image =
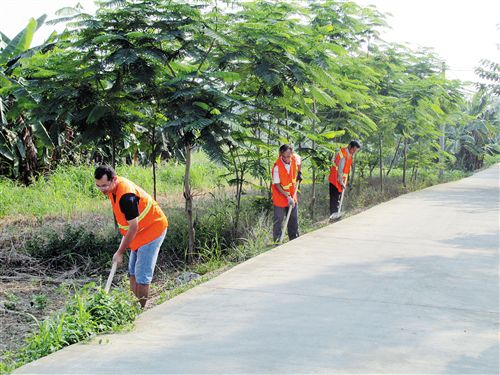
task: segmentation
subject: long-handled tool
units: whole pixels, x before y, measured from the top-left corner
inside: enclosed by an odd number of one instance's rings
[[[111,270],[106,283],[105,288],[105,292],[108,293],[109,293],[110,288],[117,268],[117,262],[113,262]]]
[[[336,219],[340,218],[341,214],[341,210],[344,196],[344,194],[347,188],[344,186],[341,196],[338,212],[334,212],[329,218],[331,220],[336,220]]]
[[[285,233],[285,229],[287,228],[287,225],[291,215],[292,210],[296,207],[295,206],[291,207],[289,205],[289,209],[283,226],[282,227],[281,236],[279,240],[280,245],[283,241]],[[294,203],[300,186],[300,180],[297,185],[297,187],[294,193],[294,198],[293,196]]]

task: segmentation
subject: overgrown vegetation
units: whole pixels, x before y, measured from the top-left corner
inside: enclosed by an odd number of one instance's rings
[[[0,193],[3,198],[0,202],[0,217],[11,216],[33,216],[40,220],[47,216],[56,216],[68,219],[73,218],[80,213],[93,212],[97,214],[104,212],[110,216],[108,204],[105,197],[95,187],[95,182],[93,178],[94,167],[89,165],[74,166],[68,165],[61,165],[47,176],[41,176],[27,188],[20,184],[6,178],[0,177]],[[225,169],[212,162],[202,153],[193,154],[194,164],[191,173],[191,180],[193,188],[198,194],[205,193],[216,188],[224,183],[221,176],[225,173]],[[163,163],[157,176],[158,188],[158,196],[166,199],[166,203],[170,205],[176,205],[182,200],[181,196],[184,168],[180,163],[173,162]],[[123,165],[116,168],[119,174],[130,179],[149,192],[153,192],[153,181],[151,177],[151,169],[147,167],[138,167]]]
[[[15,352],[4,353],[4,359],[0,364],[0,373],[8,373],[15,368],[45,356],[71,344],[92,338],[97,334],[124,329],[131,326],[140,310],[136,299],[127,291],[120,289],[114,289],[108,294],[101,288],[91,283],[80,289],[74,291],[63,311],[41,322],[37,322],[39,331],[26,339],[25,343]]]

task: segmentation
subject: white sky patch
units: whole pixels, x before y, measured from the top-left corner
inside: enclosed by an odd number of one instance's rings
[[[83,7],[85,12],[93,14],[97,8],[92,0],[0,0],[0,31],[10,38],[14,37],[26,27],[31,18],[37,19],[45,14],[49,17],[45,21],[58,18],[55,14],[59,9],[67,7],[74,7],[79,3]],[[33,46],[42,44],[50,35],[54,30],[61,32],[65,28],[64,23],[54,25],[44,25],[35,33],[32,45]]]
[[[393,14],[387,17],[387,23],[392,28],[381,33],[381,38],[388,42],[404,43],[413,48],[420,47],[431,47],[439,57],[445,60],[449,68],[446,72],[446,77],[450,79],[460,79],[464,81],[477,81],[478,77],[473,72],[478,65],[481,59],[488,59],[493,61],[500,62],[500,52],[498,48],[500,41],[500,1],[494,0],[358,0],[354,1],[363,7],[373,3],[380,12]]]

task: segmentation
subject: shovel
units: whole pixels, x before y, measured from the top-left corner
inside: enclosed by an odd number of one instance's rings
[[[106,283],[105,288],[105,292],[108,293],[109,293],[110,288],[117,268],[117,263],[115,262],[113,262],[111,270]]]
[[[280,239],[279,240],[280,245],[283,241],[285,233],[285,230],[287,227],[288,222],[292,211],[294,207],[290,207],[289,205],[289,209],[283,226],[282,227],[282,231]],[[297,196],[297,193],[299,189],[300,185],[300,180],[297,185],[297,189],[295,190],[293,199],[295,200]]]

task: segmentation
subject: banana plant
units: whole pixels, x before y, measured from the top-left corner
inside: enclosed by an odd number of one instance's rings
[[[1,161],[0,170],[3,174],[11,175],[16,178],[21,178],[26,184],[30,181],[37,170],[38,156],[44,147],[51,147],[52,143],[43,124],[31,118],[29,111],[35,101],[26,88],[26,78],[18,75],[16,70],[24,60],[35,54],[43,46],[31,48],[31,44],[35,33],[44,23],[46,15],[35,19],[30,19],[27,26],[12,39],[8,38],[5,34],[0,32],[0,157]]]

